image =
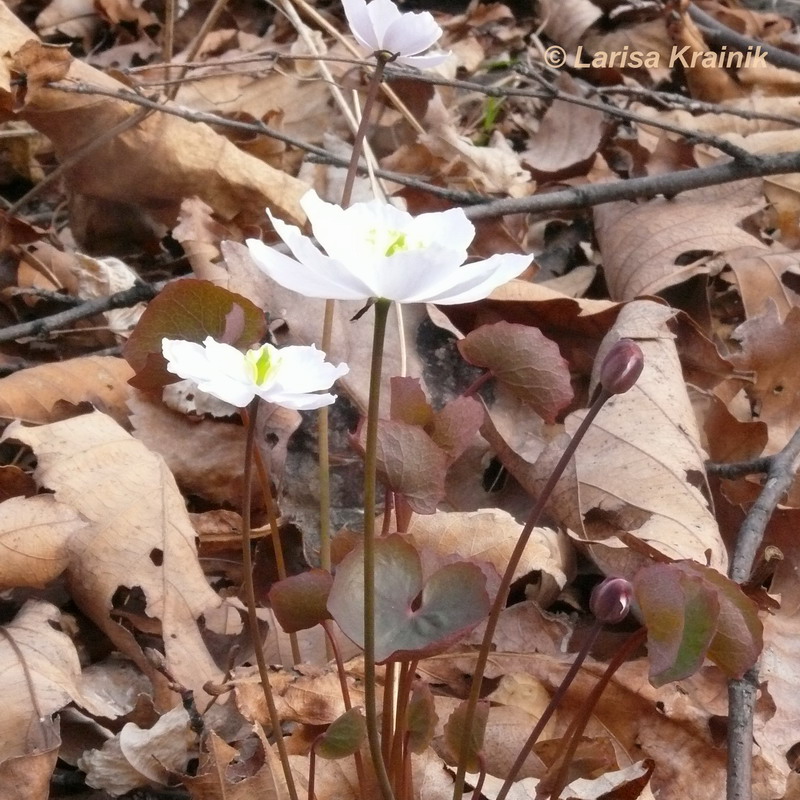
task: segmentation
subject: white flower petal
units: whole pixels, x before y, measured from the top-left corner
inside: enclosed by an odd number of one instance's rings
[[[338,262],[328,258],[311,247],[317,257],[312,260],[296,261],[255,239],[248,239],[247,245],[254,263],[271,278],[281,285],[306,296],[326,299],[357,300],[372,296],[371,290]]]
[[[408,17],[408,14],[402,14],[392,0],[372,0],[367,5],[367,9],[375,39],[378,43],[378,49],[387,49],[385,45],[385,39],[386,31],[396,23]]]
[[[281,368],[273,385],[278,392],[297,393],[313,392],[330,388],[336,380],[349,372],[349,367],[345,364],[334,365],[325,360],[325,353],[313,346],[287,346],[278,351],[281,364]]]
[[[214,371],[208,360],[205,349],[202,345],[192,342],[162,338],[162,353],[167,362],[167,370],[181,378],[192,380],[196,383],[199,380],[206,380],[213,377]]]
[[[430,69],[439,65],[446,61],[452,53],[448,52],[414,56],[400,56],[396,59],[396,63],[414,68],[420,70],[425,70]]]
[[[442,34],[442,30],[428,11],[419,13],[406,13],[392,22],[385,30],[381,38],[383,48],[389,52],[412,56],[426,50],[438,41]],[[373,4],[379,1],[373,0]]]
[[[310,410],[317,409],[335,402],[338,396],[329,393],[319,394],[296,394],[286,393],[264,392],[258,391],[259,396],[266,401],[288,408],[298,410]]]
[[[355,38],[362,46],[374,52],[380,49],[380,45],[375,37],[371,19],[367,11],[367,5],[365,0],[342,0],[345,13],[348,23]]]
[[[519,276],[530,265],[533,256],[514,254],[496,254],[486,260],[473,263],[460,267],[455,275],[421,297],[407,301],[428,302],[438,304],[456,304],[472,302],[487,297],[494,289]]]
[[[437,243],[456,253],[463,253],[458,263],[461,264],[466,258],[468,248],[475,236],[475,228],[461,208],[453,208],[443,212],[425,213],[413,219],[407,230],[409,238],[420,240],[427,243]]]

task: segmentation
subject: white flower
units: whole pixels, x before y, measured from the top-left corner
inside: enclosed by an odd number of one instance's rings
[[[383,298],[401,303],[426,302],[441,304],[467,303],[486,297],[496,288],[522,273],[533,260],[530,255],[496,254],[487,259],[463,265],[476,230],[460,208],[414,216],[381,201],[357,203],[345,209],[321,200],[313,190],[301,197],[300,203],[311,224],[314,236],[325,252],[321,252],[308,237],[302,235],[297,227],[282,222],[267,211],[276,230],[295,257],[289,257],[253,238],[247,241],[252,259],[268,276],[283,286],[309,297],[345,300]]]
[[[336,379],[348,373],[349,368],[346,364],[334,365],[325,361],[325,354],[313,346],[290,346],[279,349],[267,344],[244,353],[231,346],[207,337],[202,345],[184,340],[162,339],[162,352],[167,362],[168,371],[196,383],[199,389],[237,407],[245,407],[257,396],[269,402],[288,408],[301,410],[314,409],[334,403],[336,395],[315,393],[330,388]]]
[[[449,53],[418,55],[433,45],[442,34],[442,30],[429,12],[413,13],[401,13],[391,0],[373,0],[368,4],[363,0],[343,0],[344,11],[354,36],[361,45],[372,52],[389,52],[398,63],[423,69],[436,66],[448,58]]]

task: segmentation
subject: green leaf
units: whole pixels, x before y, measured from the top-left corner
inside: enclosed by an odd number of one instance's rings
[[[634,578],[634,594],[642,612],[648,635],[648,649],[651,661],[650,680],[656,686],[687,677],[695,672],[707,658],[717,664],[729,678],[740,677],[755,664],[763,645],[763,632],[755,603],[746,596],[737,584],[715,570],[691,561],[681,561],[647,567],[639,571]]]
[[[482,750],[489,713],[489,701],[481,700],[477,704],[472,726],[468,752],[463,756],[467,772],[476,773],[482,770],[480,755]],[[444,736],[447,755],[451,763],[458,763],[461,759],[462,736],[464,729],[467,701],[465,700],[453,711],[444,726]]]
[[[433,737],[438,719],[435,710],[433,695],[428,685],[420,682],[415,685],[408,704],[407,715],[408,747],[411,752],[420,754],[425,751]]]
[[[437,571],[424,586],[420,556],[416,549],[400,535],[392,535],[375,541],[375,614],[376,662],[431,655],[442,650],[480,623],[488,614],[489,600],[485,587],[485,577],[478,566],[468,563],[450,564]],[[345,634],[358,645],[364,647],[364,576],[363,544],[346,556],[338,567],[328,602],[328,609]]]
[[[332,760],[340,759],[352,755],[358,751],[366,736],[366,721],[358,709],[353,708],[346,712],[334,721],[322,735],[315,740],[314,749],[321,758]]]
[[[532,407],[547,423],[554,423],[559,411],[566,407],[573,397],[568,363],[561,356],[557,345],[542,334],[537,328],[515,323],[499,322],[494,324],[481,326],[457,343],[461,354],[469,363],[489,369],[497,380],[502,382],[517,396]]]
[[[333,580],[331,574],[326,570],[315,568],[277,582],[270,588],[269,599],[277,620],[285,632],[290,633],[312,628],[327,619],[331,618],[327,608],[327,602]]]
[[[129,383],[140,389],[155,389],[176,381],[178,377],[166,371],[161,349],[161,338],[181,339],[201,343],[208,336],[241,349],[245,349],[261,341],[266,331],[264,313],[247,298],[206,281],[186,278],[169,284],[149,304],[125,346],[123,355],[137,374]]]

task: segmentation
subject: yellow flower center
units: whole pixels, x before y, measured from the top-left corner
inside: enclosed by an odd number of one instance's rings
[[[394,230],[381,230],[374,228],[369,231],[367,238],[368,242],[375,247],[378,252],[382,252],[385,257],[390,257],[399,252],[403,252],[413,249],[421,249],[424,245],[420,242],[410,242],[405,232]]]
[[[273,354],[269,351],[275,349],[266,344],[259,348],[254,350],[248,350],[245,356],[245,360],[249,367],[252,379],[258,386],[263,385],[269,374],[278,366],[278,358],[273,358]]]

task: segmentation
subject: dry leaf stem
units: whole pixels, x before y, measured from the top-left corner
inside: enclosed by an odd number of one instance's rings
[[[274,700],[260,637],[253,580],[253,567],[251,549],[251,498],[257,415],[260,401],[257,397],[251,404],[249,409],[245,453],[244,478],[244,500],[242,512],[242,536],[243,586],[246,601],[248,625],[261,683],[273,730],[273,736],[275,740],[291,800],[298,800],[297,793],[282,732],[280,719]]]
[[[551,494],[574,454],[581,440],[606,401],[612,396],[606,389],[602,388],[569,442],[543,488],[521,532],[502,577],[498,592],[489,614],[483,639],[478,653],[464,716],[459,762],[454,787],[453,800],[462,800],[466,770],[466,758],[471,748],[472,732],[477,707],[481,692],[483,677],[488,660],[491,646],[500,615],[505,605],[514,574],[533,531],[539,521]]]

